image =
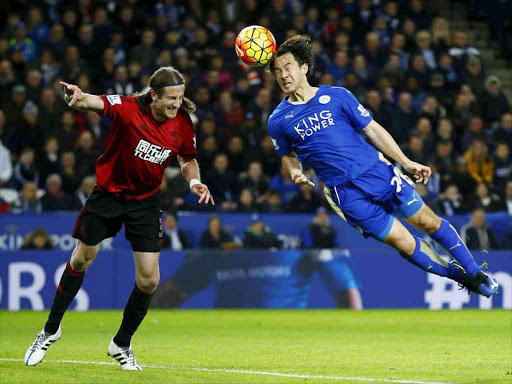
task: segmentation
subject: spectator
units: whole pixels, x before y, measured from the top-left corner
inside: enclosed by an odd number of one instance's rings
[[[222,224],[218,216],[211,216],[208,221],[208,225],[207,229],[203,232],[201,236],[200,243],[201,248],[210,249],[220,249],[229,250],[236,249],[240,246],[233,240],[233,236],[223,229]]]
[[[13,173],[13,169],[10,152],[8,148],[7,148],[2,141],[3,135],[5,116],[2,110],[0,110],[0,188],[8,183],[11,178]]]
[[[94,138],[93,134],[89,131],[83,131],[79,136],[75,145],[75,156],[80,160],[76,168],[76,173],[77,177],[82,178],[87,175],[95,174],[95,167],[96,161],[100,153],[95,150],[95,145]]]
[[[456,156],[453,151],[453,143],[448,140],[442,140],[437,143],[436,148],[436,154],[434,158],[434,161],[438,170],[441,175],[442,179],[442,183],[446,184],[452,182],[452,176],[456,170]],[[441,187],[444,188],[444,186]]]
[[[301,243],[301,248],[329,249],[338,248],[336,229],[331,224],[329,215],[324,207],[317,208],[317,210],[312,222],[302,236]]]
[[[227,151],[228,163],[230,164],[230,168],[237,174],[242,173],[247,167],[247,156],[242,138],[239,136],[233,136],[229,141],[227,147]]]
[[[451,38],[450,25],[448,21],[444,18],[440,17],[436,17],[433,21],[431,27],[432,43],[437,56],[443,52],[447,51],[451,44]]]
[[[492,157],[489,156],[487,144],[481,139],[475,139],[467,152],[465,153],[464,158],[466,161],[469,174],[478,182],[492,183],[494,175],[494,165]]]
[[[131,49],[130,54],[130,58],[135,58],[141,62],[143,69],[152,70],[158,55],[158,49],[155,45],[156,38],[156,34],[154,30],[148,27],[142,33],[142,38],[140,43]]]
[[[465,70],[462,76],[462,79],[464,83],[469,85],[474,93],[478,95],[482,95],[484,90],[485,75],[484,71],[482,67],[482,62],[480,57],[471,57],[467,62]]]
[[[295,196],[299,193],[300,189],[299,185],[293,182],[289,173],[286,169],[282,166],[279,174],[274,176],[270,181],[269,188],[279,192],[281,201],[283,204],[288,205]]]
[[[459,192],[457,185],[453,184],[448,184],[441,194],[439,195],[439,199],[434,206],[434,210],[439,214],[443,216],[453,216],[457,214],[461,214],[466,212],[466,207],[464,203],[463,196]]]
[[[163,227],[163,239],[162,248],[171,250],[176,251],[182,251],[180,250],[191,248],[191,244],[186,233],[180,228],[178,228],[178,218],[173,212],[168,212],[165,216]]]
[[[351,70],[350,68],[348,54],[344,51],[339,50],[334,55],[333,62],[326,67],[326,72],[332,76],[334,80],[334,85],[339,86],[345,86],[345,76],[347,72]]]
[[[220,153],[215,156],[213,169],[205,175],[205,180],[213,197],[217,204],[219,204],[225,209],[229,209],[231,210],[236,208],[235,200],[238,195],[238,184],[236,176],[232,170],[228,168],[229,164],[227,156],[223,153]]]
[[[88,197],[93,190],[96,184],[96,177],[92,175],[90,176],[85,176],[83,179],[79,189],[77,191],[72,197],[71,210],[81,210],[84,205]]]
[[[480,208],[473,210],[471,221],[463,226],[460,231],[461,237],[465,242],[468,249],[486,251],[498,248],[494,232],[486,223],[485,211]]]
[[[77,127],[75,125],[75,120],[74,116],[72,112],[67,110],[62,113],[61,121],[61,125],[55,130],[53,134],[57,137],[59,144],[60,149],[63,151],[73,151],[74,147],[79,135]]]
[[[470,147],[475,139],[479,139],[484,141],[487,145],[492,147],[493,143],[493,139],[491,134],[485,129],[483,121],[481,117],[477,116],[473,116],[469,121],[468,128],[464,133],[461,140],[461,146],[462,152],[466,152]]]
[[[407,92],[402,92],[399,96],[398,102],[393,113],[393,124],[390,132],[397,143],[401,145],[408,141],[410,133],[410,129],[416,125],[417,115],[412,107],[411,100],[412,102],[411,94]]]
[[[256,204],[261,204],[265,199],[265,194],[267,190],[269,182],[268,177],[263,174],[262,163],[255,161],[249,163],[246,174],[241,177],[239,185],[241,189],[249,189],[251,193],[255,200]]]
[[[509,146],[505,143],[497,143],[495,152],[494,157],[494,183],[495,191],[501,194],[504,190],[505,184],[508,179],[512,177],[512,158],[510,155],[510,150]]]
[[[60,175],[56,174],[52,174],[48,176],[46,183],[47,188],[47,192],[41,199],[42,206],[42,210],[46,212],[51,211],[65,211],[71,209],[71,200],[69,196],[61,190],[62,183],[62,179]]]
[[[485,90],[481,98],[482,111],[482,115],[485,121],[492,125],[495,124],[497,125],[500,119],[503,114],[511,112],[511,109],[507,98],[501,89],[501,82],[497,76],[489,76],[485,83]]]
[[[437,65],[436,56],[434,51],[431,46],[431,37],[429,32],[425,30],[420,30],[416,35],[416,44],[418,48],[418,52],[422,55],[425,61],[427,66],[432,70],[436,69]]]
[[[43,228],[39,228],[25,236],[23,244],[21,249],[26,250],[50,250],[54,248],[53,242],[50,237],[47,230]]]
[[[494,136],[496,141],[504,142],[508,145],[509,149],[512,149],[512,113],[505,113],[501,116],[499,128],[495,131]]]
[[[486,212],[495,212],[502,209],[502,204],[498,195],[490,192],[488,187],[485,183],[481,182],[477,185],[471,204],[473,209],[477,208],[481,208]]]
[[[37,195],[38,188],[36,183],[31,182],[26,182],[23,186],[20,195],[20,197],[13,205],[12,211],[15,213],[27,213],[34,214],[42,212],[42,204]]]
[[[510,179],[506,182],[505,187],[505,194],[504,198],[505,202],[505,209],[508,215],[512,217],[512,179]]]
[[[267,196],[263,203],[261,208],[262,212],[271,213],[280,213],[284,212],[283,206],[280,195],[279,191],[271,189],[267,192]]]
[[[458,74],[462,74],[466,64],[469,59],[473,57],[480,57],[480,52],[476,48],[468,44],[466,32],[462,31],[455,31],[453,45],[448,51],[453,60],[454,68]]]
[[[288,205],[287,209],[289,212],[306,213],[313,213],[322,203],[321,199],[315,191],[313,186],[306,184],[301,184],[300,187],[299,193],[293,197]]]
[[[36,166],[35,161],[35,154],[32,148],[29,147],[24,149],[21,153],[18,161],[14,168],[14,181],[16,184],[16,189],[21,189],[24,184],[28,182],[32,182],[37,185],[39,181],[39,172]]]
[[[251,189],[247,188],[245,188],[241,190],[238,203],[236,210],[238,212],[252,213],[258,211],[258,206],[256,203],[253,195]]]
[[[57,100],[55,92],[53,89],[48,87],[43,89],[41,93],[41,98],[40,102],[39,115],[40,127],[43,135],[46,137],[52,134],[55,129],[59,126],[62,112],[65,105],[61,100]]]
[[[463,156],[456,159],[456,170],[452,177],[453,183],[457,185],[464,199],[468,200],[474,192],[477,186],[477,182],[471,175],[468,171],[466,161]]]
[[[391,113],[386,106],[382,104],[381,96],[377,90],[373,89],[368,90],[366,98],[366,107],[370,110],[375,121],[382,125],[385,129],[391,129],[393,121]]]
[[[81,182],[81,178],[76,169],[76,160],[75,153],[70,151],[66,151],[61,153],[60,160],[60,168],[59,172],[58,172],[62,179],[62,189],[66,194],[71,195],[75,193]]]
[[[243,244],[244,248],[269,249],[280,249],[282,245],[276,234],[273,233],[269,227],[265,225],[264,221],[256,215],[250,225],[246,230],[243,240]]]

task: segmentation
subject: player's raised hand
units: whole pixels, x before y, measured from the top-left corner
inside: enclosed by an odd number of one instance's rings
[[[208,204],[210,201],[212,205],[216,205],[215,204],[213,197],[210,192],[208,188],[205,184],[200,183],[192,186],[191,191],[198,196],[199,196],[199,200],[198,202],[200,205],[203,201],[206,204]]]
[[[306,175],[305,175],[302,173],[297,173],[292,175],[292,180],[297,184],[307,184],[314,187],[315,185],[314,183],[307,179]]]
[[[68,104],[68,106],[72,107],[77,101],[80,101],[84,99],[84,96],[82,91],[78,86],[67,83],[63,81],[61,81],[58,83],[64,87],[65,97],[65,99]]]
[[[416,183],[420,183],[427,184],[428,180],[432,173],[430,167],[411,161],[407,162],[409,163],[403,164],[403,166],[406,171],[414,176]]]

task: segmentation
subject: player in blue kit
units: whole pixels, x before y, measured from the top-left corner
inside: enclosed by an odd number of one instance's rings
[[[274,75],[279,86],[287,96],[272,113],[268,121],[268,129],[276,150],[282,157],[283,166],[289,171],[294,182],[300,184],[311,183],[302,172],[302,163],[311,166],[320,180],[326,185],[325,192],[335,211],[367,237],[371,236],[392,246],[408,261],[428,272],[453,279],[472,291],[488,297],[498,292],[498,285],[495,279],[484,273],[476,263],[463,241],[450,223],[435,214],[415,191],[413,183],[379,153],[377,149],[398,163],[420,183],[426,184],[431,174],[430,168],[408,159],[388,132],[372,118],[370,114],[346,88],[326,86],[312,87],[306,78],[312,69],[314,58],[310,38],[301,34],[289,39],[280,46],[268,68]],[[410,233],[396,217],[400,217],[417,228],[427,233],[455,259],[448,263],[441,258],[428,243]],[[374,146],[367,143],[363,137],[364,132]]]

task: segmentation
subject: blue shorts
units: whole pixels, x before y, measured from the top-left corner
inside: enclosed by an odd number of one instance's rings
[[[334,202],[342,211],[348,223],[360,230],[367,237],[372,236],[383,241],[387,236],[393,223],[395,215],[405,218],[413,216],[424,204],[422,199],[397,168],[380,159],[372,168],[356,178],[346,183],[328,188]]]

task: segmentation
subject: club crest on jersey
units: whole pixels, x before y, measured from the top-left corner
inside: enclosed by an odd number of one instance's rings
[[[298,124],[294,126],[295,131],[300,135],[303,140],[322,128],[326,128],[329,126],[334,126],[334,120],[332,117],[332,113],[328,110],[324,110],[319,113],[315,113],[311,116],[302,119]]]
[[[326,104],[330,102],[331,98],[329,95],[322,95],[321,97],[320,95],[319,102],[322,104]]]
[[[161,164],[168,158],[171,153],[171,149],[166,149],[162,147],[141,139],[137,145],[134,155],[135,156],[145,161],[148,161],[157,164]]]

